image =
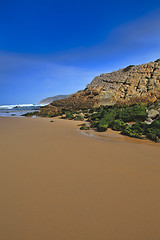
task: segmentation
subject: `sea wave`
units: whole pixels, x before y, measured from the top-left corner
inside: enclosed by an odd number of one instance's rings
[[[19,117],[24,116],[22,115],[28,112],[40,111],[39,110],[41,109],[39,108],[45,105],[43,104],[44,105],[40,104],[16,104],[12,105],[0,105],[0,116],[7,117],[7,116],[10,117],[14,116]]]
[[[45,105],[40,104],[16,104],[14,105],[0,105],[0,110],[17,110],[15,109],[19,110],[17,109],[21,110],[34,109],[40,108],[40,107]]]

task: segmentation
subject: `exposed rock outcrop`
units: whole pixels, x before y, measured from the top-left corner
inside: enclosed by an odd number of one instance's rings
[[[129,66],[126,68],[115,71],[111,73],[103,74],[99,76],[94,78],[91,84],[87,85],[87,89],[97,88],[101,88],[100,100],[100,104],[103,105],[113,104],[117,102],[127,103],[131,102],[153,102],[160,98],[160,62],[158,59],[157,61],[135,66]]]
[[[159,111],[154,109],[152,109],[148,111],[148,118],[155,119],[158,115],[159,117]]]
[[[86,89],[71,95],[67,98],[55,101],[54,101],[49,105],[57,107],[57,109],[65,108],[66,109],[80,109],[96,107],[102,105],[124,104],[143,103],[147,104],[151,102],[160,101],[160,58],[154,62],[144,64],[135,66],[131,65],[123,69],[109,73],[103,74],[94,78],[92,82],[86,86]]]

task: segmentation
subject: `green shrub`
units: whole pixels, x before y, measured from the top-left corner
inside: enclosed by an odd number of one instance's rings
[[[159,138],[155,135],[157,134],[152,133],[148,133],[146,136],[148,139],[156,142],[159,142]]]
[[[123,109],[123,108],[120,110],[117,116],[117,118],[123,120],[125,122],[138,121],[142,121],[146,120],[147,116],[146,109],[144,105],[132,105],[134,106],[127,107]]]
[[[133,131],[138,133],[141,134],[145,134],[146,130],[148,126],[146,123],[141,122],[137,122],[135,123],[131,126],[131,130],[133,130]]]
[[[125,135],[130,137],[143,139],[143,136],[139,133],[138,133],[135,131],[129,126],[126,127],[126,128],[122,130],[121,134]]]
[[[155,134],[159,139],[160,137],[160,129],[153,128],[149,127],[146,132],[146,135],[149,133]]]
[[[98,124],[97,131],[102,132],[106,131],[108,127],[108,123],[107,122],[103,117],[99,122]]]
[[[69,119],[70,120],[74,119],[74,116],[72,112],[66,112],[66,114],[65,118]]]
[[[117,113],[115,112],[117,111],[112,111],[108,112],[106,111],[102,114],[102,118],[104,118],[108,124],[108,125],[112,123],[115,119]]]
[[[143,122],[137,122],[130,127],[129,126],[125,129],[122,132],[122,134],[132,137],[135,137],[142,138],[143,136],[153,141],[158,142],[160,137],[160,128],[156,127],[159,126],[157,120],[153,121],[156,123],[152,124],[149,125]]]
[[[109,107],[107,107],[102,111],[99,119],[105,119],[109,126],[112,125],[113,121],[115,120],[118,113],[118,109],[114,108],[112,110],[112,108],[108,106]]]
[[[155,128],[160,129],[160,120],[155,120],[151,123],[150,127],[152,128]]]
[[[84,119],[84,117],[80,115],[78,115],[73,119],[79,121],[83,121]]]
[[[90,125],[91,128],[97,128],[98,126],[99,121],[92,121]]]
[[[87,124],[82,124],[80,128],[80,130],[90,130],[90,127],[88,126],[85,125]]]
[[[114,130],[119,131],[123,130],[126,126],[126,123],[122,122],[124,121],[120,119],[116,119],[118,120],[114,120],[111,125],[111,128]]]
[[[90,117],[92,121],[96,120],[97,118],[99,120],[101,117],[101,112],[97,112],[97,113],[90,114],[92,115]]]

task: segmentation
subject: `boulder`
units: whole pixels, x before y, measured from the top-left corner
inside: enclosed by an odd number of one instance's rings
[[[157,110],[152,109],[148,111],[148,118],[154,119],[159,115],[159,111]]]
[[[145,123],[150,124],[154,121],[150,118],[147,118],[145,122]]]

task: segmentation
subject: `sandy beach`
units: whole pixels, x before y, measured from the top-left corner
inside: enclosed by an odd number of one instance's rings
[[[3,240],[160,240],[160,145],[155,143],[149,144],[144,141],[137,142],[127,141],[125,137],[111,137],[107,139],[86,136],[77,129],[77,122],[66,120],[55,119],[51,124],[50,119],[36,118],[10,118],[0,117],[0,239]]]

